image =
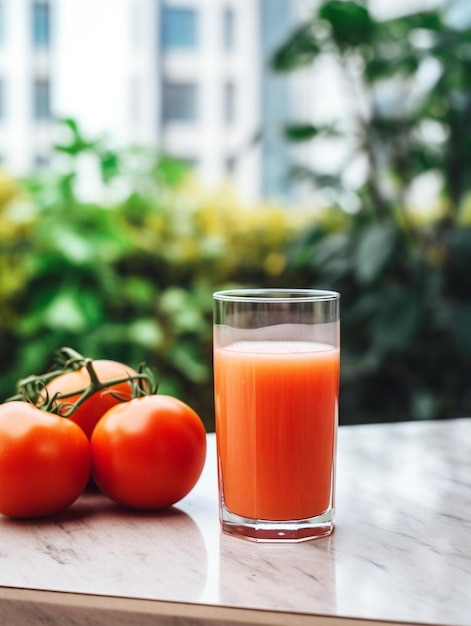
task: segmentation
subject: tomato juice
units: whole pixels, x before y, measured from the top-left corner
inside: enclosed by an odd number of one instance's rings
[[[324,342],[299,340],[237,340],[231,343],[218,341],[216,333],[214,354],[215,397],[220,489],[225,508],[232,513],[245,518],[264,520],[302,520],[322,515],[333,506],[334,463],[336,440],[340,355],[338,348]]]

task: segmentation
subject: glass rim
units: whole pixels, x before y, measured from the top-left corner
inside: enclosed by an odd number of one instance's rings
[[[245,288],[241,289],[230,289],[213,292],[213,299],[220,301],[230,301],[234,302],[238,301],[253,302],[275,302],[279,303],[298,302],[320,302],[335,301],[340,299],[340,293],[332,290],[310,289],[306,288],[302,289],[251,288]]]

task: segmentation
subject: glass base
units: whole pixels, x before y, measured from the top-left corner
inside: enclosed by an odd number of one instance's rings
[[[222,505],[220,515],[220,520],[223,532],[255,542],[287,542],[296,543],[329,536],[334,531],[334,512],[332,508],[319,516],[301,520],[273,521],[246,518],[235,514],[229,511]]]

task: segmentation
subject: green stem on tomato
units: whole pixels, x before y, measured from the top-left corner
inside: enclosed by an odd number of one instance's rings
[[[137,373],[105,381],[100,380],[94,366],[92,359],[84,357],[70,348],[61,348],[59,352],[62,359],[63,369],[57,370],[41,375],[32,375],[18,382],[18,393],[6,401],[20,400],[31,402],[43,410],[58,414],[64,417],[69,417],[89,398],[96,393],[102,391],[110,393],[117,399],[124,402],[130,399],[157,393],[158,383],[151,369],[141,364]],[[90,382],[83,388],[62,394],[59,392],[50,397],[47,391],[47,384],[58,376],[76,368],[79,363],[81,367],[85,367],[90,378]],[[127,382],[131,385],[129,397],[124,398],[115,392],[112,387]],[[77,400],[72,403],[60,402],[69,398],[78,396]]]
[[[45,386],[55,378],[69,371],[74,371],[86,365],[87,359],[82,355],[73,349],[68,347],[63,347],[55,351],[55,364],[59,367],[40,375],[31,375],[20,380],[17,385],[17,394],[7,399],[7,401],[22,400],[27,397],[29,401],[36,403],[43,393]]]
[[[90,377],[90,382],[85,388],[64,394],[57,393],[51,398],[47,397],[40,407],[47,411],[57,413],[64,417],[69,417],[89,398],[94,394],[100,391],[107,391],[112,394],[115,398],[123,402],[135,398],[156,393],[158,385],[150,369],[143,366],[141,366],[138,373],[128,376],[105,381],[100,381],[93,366],[93,360],[87,360],[86,366]],[[113,392],[112,387],[125,382],[129,382],[130,386],[130,391],[129,398],[122,399],[117,393]],[[60,400],[79,395],[78,399],[73,403],[68,405]],[[63,407],[67,407],[65,411]]]

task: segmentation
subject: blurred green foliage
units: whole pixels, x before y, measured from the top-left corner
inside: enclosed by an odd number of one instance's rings
[[[0,175],[0,338],[3,354],[0,366],[0,393],[3,399],[13,393],[17,378],[48,368],[54,348],[67,344],[89,356],[118,359],[137,367],[142,360],[157,368],[163,392],[175,394],[195,407],[211,430],[213,423],[211,360],[212,291],[231,285],[335,288],[342,293],[342,341],[341,422],[350,423],[471,416],[471,388],[467,379],[471,366],[471,3],[466,0],[445,0],[438,8],[380,20],[367,1],[331,0],[321,2],[275,54],[272,65],[278,72],[294,72],[327,59],[345,90],[346,115],[340,118],[294,120],[282,130],[289,142],[311,142],[321,156],[327,140],[341,143],[345,156],[336,169],[295,162],[291,175],[312,182],[316,197],[325,198],[325,210],[306,223],[305,214],[269,206],[244,209],[228,187],[205,195],[180,164],[142,149],[114,150],[103,141],[84,138],[72,119],[65,122],[69,138],[56,147],[63,160],[55,169],[28,181],[15,181]],[[101,201],[87,202],[79,191],[83,169],[98,172],[104,187]],[[417,189],[430,196],[429,184],[438,191],[423,212],[417,210]]]
[[[0,364],[0,392],[2,400],[14,393],[19,378],[44,371],[51,365],[53,350],[67,345],[90,357],[118,359],[136,367],[143,361],[156,369],[160,379],[160,391],[180,397],[198,411],[209,429],[213,429],[212,350],[212,291],[234,284],[288,284],[295,279],[286,268],[286,249],[295,232],[299,231],[306,218],[270,205],[251,210],[241,206],[228,186],[212,194],[203,194],[181,164],[141,149],[114,151],[102,140],[91,141],[83,137],[74,120],[64,121],[67,137],[55,150],[64,158],[52,170],[25,181],[14,181],[3,175],[0,180],[0,341],[3,357]],[[90,180],[91,172],[99,172],[102,201],[85,202],[80,180]]]
[[[471,416],[471,271],[471,228],[469,219],[471,174],[471,2],[460,0],[444,2],[438,8],[384,19],[376,18],[371,1],[325,0],[277,51],[272,64],[278,72],[291,72],[328,59],[345,89],[348,114],[341,119],[297,120],[284,130],[289,141],[310,141],[322,151],[321,139],[342,137],[348,149],[335,172],[296,163],[292,174],[310,180],[317,192],[329,198],[330,206],[321,220],[298,238],[290,254],[291,267],[304,275],[312,285],[337,289],[342,293],[342,347],[343,351],[341,419],[345,422],[387,421]],[[428,184],[438,184],[437,200],[420,216],[412,199],[419,181],[426,192]],[[360,163],[363,175],[352,177],[350,169]]]

